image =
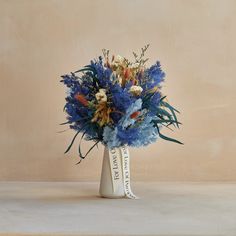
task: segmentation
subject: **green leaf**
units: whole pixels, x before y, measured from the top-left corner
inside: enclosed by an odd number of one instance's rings
[[[165,106],[170,108],[178,113],[180,113],[180,112],[168,103],[163,101],[162,100],[162,104]],[[163,98],[165,98],[164,96]]]
[[[161,105],[162,105],[168,108],[172,114],[176,122],[177,120],[178,122],[176,114],[175,115],[175,111],[179,113],[179,111],[177,110],[169,104],[167,102],[163,102],[162,100]],[[179,129],[179,126],[177,122],[176,124]]]
[[[70,144],[66,150],[65,153],[67,153],[71,148],[76,138],[81,131],[88,125],[89,121],[85,123],[83,127],[79,129],[73,138]]]
[[[100,141],[99,139],[98,142],[97,140],[93,146],[92,144],[92,146],[86,153],[84,157],[85,158],[92,150]]]
[[[61,125],[70,124],[72,122],[68,121],[67,122],[61,123],[59,124]]]
[[[86,157],[91,151],[100,141],[101,140],[97,140],[93,146],[92,144],[92,147],[87,151],[85,155],[82,154],[81,149],[81,142],[85,134],[85,132],[84,132],[80,140],[79,147],[78,149],[79,155],[81,159],[85,159]],[[79,161],[78,165],[80,163]]]
[[[163,120],[158,120],[153,123],[157,123],[155,124],[159,123],[161,124],[164,123],[172,123],[177,125],[178,124],[183,124],[179,122],[172,119],[161,119]]]
[[[157,110],[160,115],[163,115],[169,118],[170,119],[172,119],[172,115],[167,111],[163,109],[159,108]]]
[[[83,138],[86,133],[86,130],[82,135],[80,139],[78,150],[80,158],[82,158],[83,160],[83,156],[81,150],[81,142]]]
[[[64,105],[63,109],[63,113],[65,111],[66,107],[66,105]]]
[[[96,76],[97,73],[95,69],[90,65],[86,65],[85,67],[79,70],[78,70],[75,72],[73,73],[85,72],[86,75],[93,79],[93,86],[95,87],[99,87],[97,86],[99,83],[99,81]]]
[[[168,96],[164,96],[160,99],[160,103],[161,102]]]
[[[86,66],[83,68],[74,72],[75,73],[77,73],[87,71],[91,71],[95,72],[93,68],[92,69],[89,65],[87,66]]]
[[[81,130],[77,131],[77,132],[74,136],[70,144],[64,153],[67,153],[71,148],[74,142],[80,131]]]
[[[92,151],[95,146],[97,146],[97,145],[100,141],[99,139],[86,153],[84,156],[82,155],[81,150],[79,150],[80,159],[76,164],[76,165],[80,164],[80,162],[84,159],[85,159],[86,156]],[[80,149],[80,145],[79,148]]]
[[[158,127],[157,128],[158,132],[160,137],[161,138],[168,141],[174,142],[180,144],[184,145],[183,144],[183,143],[177,140],[166,136],[160,133],[160,131]]]

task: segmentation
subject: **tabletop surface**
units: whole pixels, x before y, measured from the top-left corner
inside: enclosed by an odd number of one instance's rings
[[[121,199],[107,199],[99,197],[98,193],[99,183],[95,182],[0,182],[0,235],[8,236],[25,235],[64,235],[68,236],[73,235],[136,235],[183,236],[214,235],[236,236],[236,184],[232,183],[184,183],[140,182],[132,183],[133,192],[141,198],[139,200]]]

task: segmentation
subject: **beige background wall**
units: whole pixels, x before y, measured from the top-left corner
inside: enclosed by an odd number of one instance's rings
[[[235,93],[236,81],[235,77],[236,61],[236,1],[198,0],[138,1],[110,1],[100,0],[96,1],[24,0],[0,0],[0,106],[1,110],[0,121],[0,180],[66,180],[99,180],[101,168],[103,147],[94,150],[82,164],[76,166],[77,146],[67,155],[62,154],[74,133],[70,131],[60,134],[56,133],[64,128],[57,125],[65,120],[63,110],[65,91],[63,85],[59,83],[59,76],[67,72],[73,71],[89,62],[91,58],[100,55],[102,47],[110,49],[115,53],[127,56],[147,43],[151,44],[148,54],[151,63],[160,60],[167,75],[164,91],[168,95],[169,101],[182,111],[180,118],[184,125],[181,130],[171,135],[185,142],[184,146],[160,141],[144,149],[131,149],[132,161],[132,176],[134,180],[185,181],[236,181],[236,134],[235,115],[236,97]],[[85,142],[84,149],[89,146]]]

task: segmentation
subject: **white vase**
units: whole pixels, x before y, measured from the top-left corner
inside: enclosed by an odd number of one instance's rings
[[[104,151],[102,169],[100,183],[100,187],[99,192],[102,197],[111,198],[120,198],[125,197],[125,192],[123,180],[123,175],[121,165],[121,159],[120,152],[119,148],[115,148],[110,150],[105,146]],[[116,156],[117,154],[116,162],[119,161],[115,167],[117,167],[117,171],[115,170],[113,165],[111,165],[110,160],[113,161],[113,159],[112,158]],[[115,190],[114,187],[114,181],[115,183]],[[120,167],[120,172],[119,170]],[[115,172],[115,177],[114,175]]]
[[[131,182],[130,177],[130,160],[129,151],[127,146],[121,146],[123,147],[109,149],[105,146],[104,153],[102,170],[99,193],[102,197],[111,198],[121,198],[125,197],[131,199],[140,199],[134,195],[131,189],[130,182]]]

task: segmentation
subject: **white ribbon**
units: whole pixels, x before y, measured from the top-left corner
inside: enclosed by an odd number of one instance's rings
[[[111,172],[112,182],[113,190],[113,192],[114,194],[119,186],[120,181],[122,180],[121,163],[120,153],[118,148],[111,148],[113,149],[109,149],[109,159]]]
[[[130,182],[130,158],[128,148],[127,146],[122,146],[120,149],[122,160],[123,181],[124,185],[125,194],[127,198],[134,199],[138,199],[138,197],[134,195],[131,189]]]
[[[113,148],[109,150],[109,156],[111,172],[112,177],[113,193],[115,193],[120,184],[120,182],[123,178],[123,184],[125,195],[127,198],[132,199],[138,199],[138,197],[134,195],[131,189],[130,182],[130,158],[128,148],[127,146],[123,146],[119,148]]]

